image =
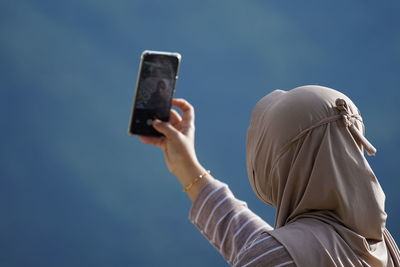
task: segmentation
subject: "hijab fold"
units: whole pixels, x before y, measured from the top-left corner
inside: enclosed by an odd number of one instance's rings
[[[261,99],[255,106],[247,135],[247,166],[250,183],[257,196],[264,202],[277,208],[275,230],[269,232],[285,246],[298,266],[400,266],[400,259],[398,247],[385,226],[387,216],[384,210],[385,195],[378,181],[364,156],[364,150],[370,155],[374,155],[377,151],[365,137],[362,118],[356,106],[347,96],[335,90],[320,86],[302,86],[289,91],[276,90]]]

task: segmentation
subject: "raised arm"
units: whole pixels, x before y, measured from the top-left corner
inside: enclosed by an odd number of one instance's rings
[[[181,116],[175,110],[171,110],[169,122],[154,121],[153,125],[156,130],[164,134],[164,137],[140,137],[141,141],[146,144],[156,145],[162,149],[168,170],[177,177],[193,203],[189,218],[209,241],[222,255],[229,264],[236,266],[277,266],[285,266],[294,264],[286,250],[268,232],[272,227],[248,209],[246,203],[235,198],[227,185],[213,178],[199,162],[195,153],[194,140],[194,109],[188,102],[182,99],[174,99],[172,104],[183,112]]]

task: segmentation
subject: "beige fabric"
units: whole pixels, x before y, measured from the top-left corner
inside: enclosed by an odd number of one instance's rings
[[[350,99],[336,90],[319,86],[302,86],[289,91],[276,90],[260,100],[255,106],[247,135],[247,166],[250,182],[254,191],[261,200],[276,207],[276,229],[269,233],[285,246],[298,266],[399,266],[400,257],[398,248],[385,227],[386,215],[384,208],[385,196],[373,172],[364,156],[363,149],[372,155],[376,150],[363,135],[364,127],[358,109]]]

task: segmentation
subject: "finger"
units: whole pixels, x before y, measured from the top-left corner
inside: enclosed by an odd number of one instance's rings
[[[144,136],[140,136],[140,141],[145,144],[153,145],[155,146],[162,147],[163,141],[164,143],[164,138],[162,137],[154,137]]]
[[[195,116],[194,113],[194,109],[192,105],[187,101],[183,99],[173,99],[172,104],[182,111],[182,127],[188,129],[192,127],[194,127],[194,120]]]
[[[193,121],[194,119],[194,109],[192,105],[187,101],[183,99],[173,99],[172,104],[182,111],[182,118],[183,120],[187,119]]]
[[[181,117],[176,110],[171,109],[170,112],[170,117],[169,121],[175,128],[182,120],[182,118]]]
[[[179,132],[171,123],[167,122],[163,122],[157,119],[153,121],[153,127],[159,132],[163,134],[168,138],[170,138],[172,139],[176,137],[179,133]]]

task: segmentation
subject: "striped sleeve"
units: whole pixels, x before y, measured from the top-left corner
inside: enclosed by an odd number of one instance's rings
[[[222,255],[229,264],[235,266],[294,266],[293,262],[287,251],[280,243],[267,233],[272,227],[258,216],[249,210],[246,203],[235,198],[227,185],[216,180],[206,184],[194,202],[189,214],[189,218],[205,237]]]

